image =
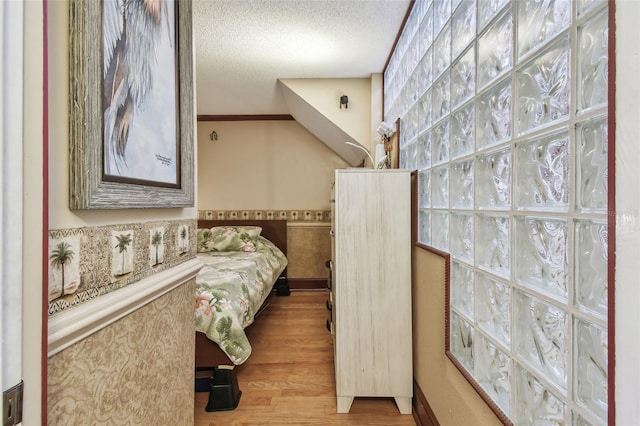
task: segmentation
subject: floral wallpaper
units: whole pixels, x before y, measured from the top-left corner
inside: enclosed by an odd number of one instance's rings
[[[195,332],[193,304],[195,289],[195,278],[187,283],[153,301],[122,319],[102,329],[50,358],[48,362],[48,423],[54,425],[193,425],[194,405],[193,392],[194,380]]]

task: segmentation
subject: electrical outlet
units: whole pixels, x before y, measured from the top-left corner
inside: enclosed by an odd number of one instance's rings
[[[23,384],[22,380],[19,384],[3,392],[3,420],[2,424],[5,426],[13,426],[22,422],[22,406]]]

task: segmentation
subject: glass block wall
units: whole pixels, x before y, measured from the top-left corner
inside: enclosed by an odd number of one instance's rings
[[[400,167],[418,170],[418,236],[420,243],[451,253],[449,350],[497,406],[516,424],[606,424],[608,403],[607,312],[607,183],[608,3],[602,0],[416,0],[384,74],[384,118],[389,123],[400,117]]]

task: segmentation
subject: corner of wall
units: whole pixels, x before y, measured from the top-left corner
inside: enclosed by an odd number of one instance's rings
[[[364,154],[345,145],[344,141],[351,141],[356,142],[366,147],[370,147],[371,131],[371,91],[370,78],[351,78],[339,79],[283,79],[279,80],[284,98],[292,116],[302,125],[333,150],[341,157],[352,165],[357,165],[363,160]],[[345,108],[340,103],[340,97],[344,95],[348,96],[349,102]]]

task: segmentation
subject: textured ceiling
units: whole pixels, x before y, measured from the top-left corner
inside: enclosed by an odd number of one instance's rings
[[[411,0],[193,0],[193,21],[196,58],[197,115],[253,114],[289,114],[277,84],[277,78],[337,78],[366,77],[382,71]]]

